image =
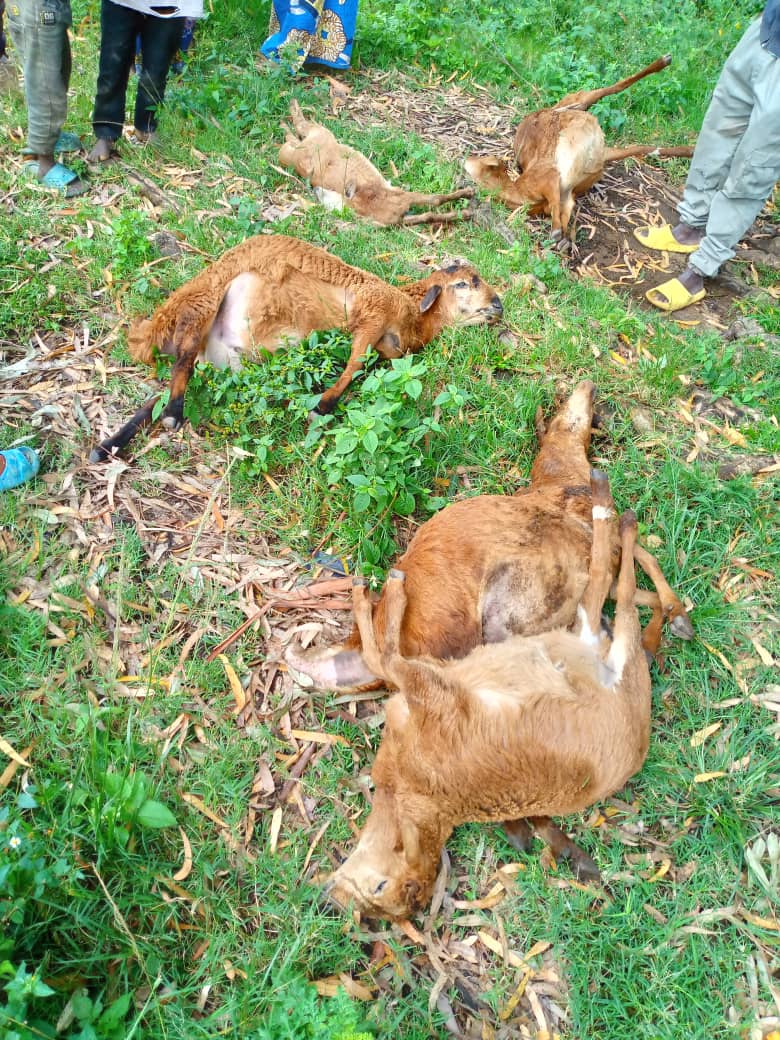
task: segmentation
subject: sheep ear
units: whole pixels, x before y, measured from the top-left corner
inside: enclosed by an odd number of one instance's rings
[[[408,866],[413,867],[419,862],[421,854],[419,831],[415,824],[411,821],[407,819],[402,819],[400,825],[401,839],[404,853]]]
[[[420,304],[420,312],[425,313],[431,308],[439,297],[442,291],[442,287],[439,285],[433,285],[427,291]]]

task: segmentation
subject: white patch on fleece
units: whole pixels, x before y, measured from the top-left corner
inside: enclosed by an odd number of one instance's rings
[[[580,624],[579,639],[588,647],[598,648],[600,641],[600,634],[593,632],[590,628],[585,610],[580,604],[577,608],[577,614]]]
[[[344,209],[346,205],[346,200],[344,196],[337,192],[317,186],[314,190],[315,197],[326,209],[334,211]]]
[[[593,520],[607,520],[614,516],[614,511],[608,507],[597,505],[592,508],[592,514]]]

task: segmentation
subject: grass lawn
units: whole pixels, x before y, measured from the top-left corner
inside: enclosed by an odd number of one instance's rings
[[[249,0],[213,5],[182,80],[171,83],[159,151],[122,144],[121,161],[90,172],[91,192],[75,201],[48,196],[25,180],[20,153],[26,116],[21,96],[4,97],[0,118],[0,447],[24,441],[41,451],[41,475],[0,498],[0,1037],[108,1040],[440,1037],[694,1040],[780,1036],[780,686],[778,680],[777,404],[780,381],[776,269],[742,262],[737,273],[754,289],[707,322],[669,320],[584,276],[547,247],[545,221],[497,223],[383,229],[313,205],[307,188],[275,163],[290,97],[414,190],[450,191],[473,133],[506,137],[519,116],[572,90],[610,83],[671,50],[672,67],[596,107],[609,142],[693,143],[718,71],[756,9],[743,2],[482,4],[365,0],[346,92],[324,76],[294,76],[258,60],[270,4]],[[348,586],[313,558],[321,550],[380,580],[419,523],[453,497],[523,487],[535,453],[533,417],[586,376],[597,383],[602,423],[591,456],[609,475],[618,507],[637,510],[641,535],[690,609],[698,637],[687,645],[668,638],[654,671],[653,734],[646,766],[617,797],[564,825],[601,867],[603,888],[581,886],[541,848],[519,857],[493,827],[463,826],[449,843],[433,909],[405,927],[360,924],[320,903],[317,882],[353,844],[366,812],[365,782],[381,732],[382,699],[326,697],[299,686],[279,662],[289,640],[332,640],[349,625]],[[130,458],[90,468],[89,449],[150,395],[154,377],[128,361],[125,328],[225,249],[263,230],[298,235],[390,280],[411,279],[449,255],[467,256],[503,295],[507,328],[449,330],[422,353],[390,366],[370,364],[330,420],[306,427],[307,410],[349,351],[345,337],[329,332],[238,375],[199,371],[189,394],[190,425],[175,435],[139,436]],[[99,3],[74,0],[74,71],[68,128],[87,135],[97,63]],[[767,456],[764,472],[722,480],[718,468],[746,456]],[[722,327],[741,316],[757,321],[749,337],[726,342]],[[685,163],[663,167],[672,195],[680,190]],[[579,256],[588,254],[587,217],[581,218]]]

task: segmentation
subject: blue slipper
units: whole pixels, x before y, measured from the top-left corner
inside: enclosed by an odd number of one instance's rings
[[[73,132],[67,131],[61,131],[58,137],[53,150],[54,154],[66,152],[74,152],[81,151],[84,146],[79,136]],[[39,154],[28,146],[22,149],[22,155],[29,156]]]
[[[62,164],[58,162],[53,165],[42,179],[38,179],[38,163],[34,162],[24,163],[24,170],[30,175],[36,178],[37,182],[47,188],[61,192],[67,197],[79,195],[89,190],[88,184],[81,180],[75,172]]]
[[[0,451],[0,492],[17,486],[32,478],[38,471],[40,463],[37,453],[31,448],[27,446]]]

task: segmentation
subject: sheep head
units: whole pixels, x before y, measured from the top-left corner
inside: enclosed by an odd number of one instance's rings
[[[495,323],[503,316],[503,306],[495,290],[485,282],[471,265],[459,261],[439,269],[426,280],[427,289],[420,302],[420,312],[425,315],[435,307],[441,324],[459,326]]]
[[[354,851],[326,883],[328,897],[341,908],[353,907],[365,916],[394,919],[405,919],[422,909],[430,899],[436,876],[443,838],[434,842],[435,848],[430,848],[428,827],[420,828],[396,792],[390,789],[376,788],[371,813]]]
[[[435,800],[419,790],[409,763],[409,750],[404,737],[417,723],[404,695],[398,693],[387,704],[385,733],[372,770],[375,790],[371,812],[354,851],[328,881],[326,891],[332,901],[344,908],[351,906],[367,916],[395,919],[403,919],[420,910],[430,899],[438,868],[440,853],[453,827]]]
[[[480,156],[474,155],[467,158],[464,162],[464,167],[469,176],[483,189],[498,196],[504,203],[511,207],[516,208],[527,204],[531,201],[523,189],[522,177],[510,177],[508,164],[505,160],[497,156]]]
[[[595,386],[590,380],[583,380],[575,389],[565,404],[561,407],[547,427],[542,442],[541,449],[532,467],[531,483],[542,484],[547,480],[558,484],[565,483],[571,486],[590,484],[590,465],[587,454],[590,443],[594,408]],[[583,508],[589,507],[583,498]]]

